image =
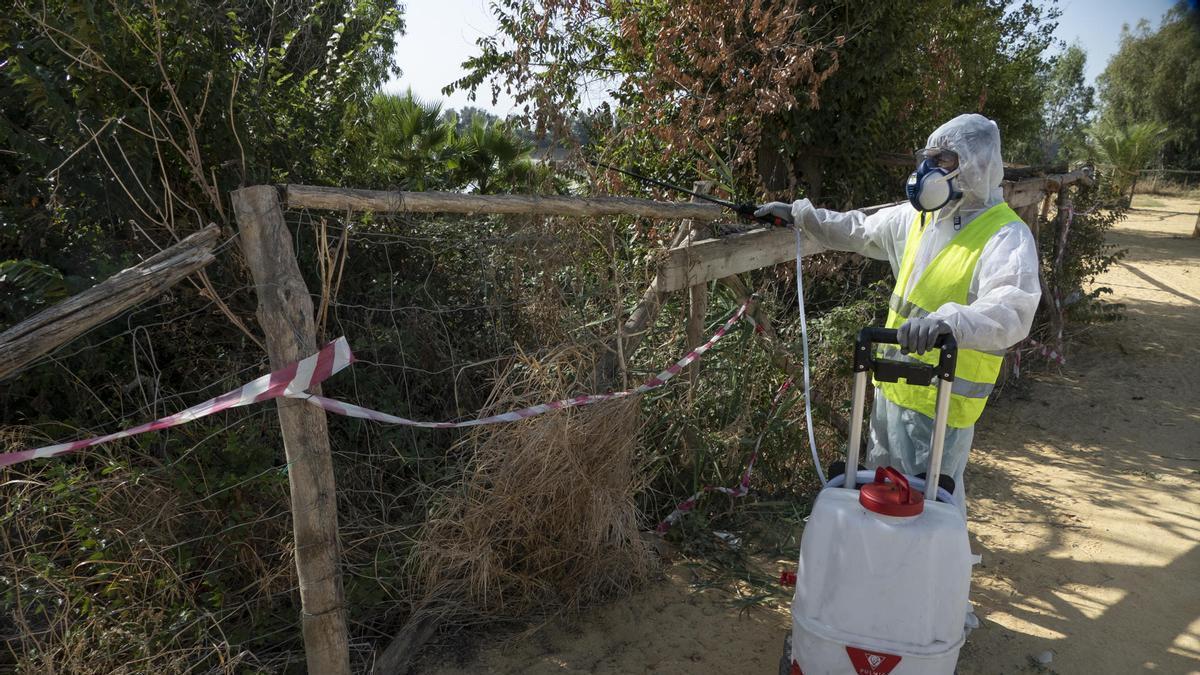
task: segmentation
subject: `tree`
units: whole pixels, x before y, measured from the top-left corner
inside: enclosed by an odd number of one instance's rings
[[[1200,12],[1180,2],[1165,15],[1158,31],[1152,31],[1149,22],[1143,20],[1133,29],[1123,27],[1118,50],[1097,80],[1102,109],[1101,118],[1112,127],[1124,127],[1143,122],[1155,122],[1170,128],[1171,137],[1163,147],[1162,161],[1166,165],[1193,169],[1200,168]]]
[[[227,193],[240,185],[265,182],[338,180],[341,170],[339,132],[346,114],[356,102],[365,101],[394,67],[392,57],[396,34],[404,28],[398,0],[337,0],[330,2],[239,0],[215,3],[180,0],[20,0],[0,17],[0,100],[5,101],[0,120],[0,224],[0,259],[27,259],[49,264],[67,277],[95,281],[128,264],[136,253],[157,249],[210,222],[233,225]],[[199,277],[231,321],[242,327],[242,320],[221,301],[204,271]]]
[[[480,193],[494,192],[503,186],[521,185],[533,172],[533,164],[530,158],[531,146],[521,140],[502,122],[486,122],[477,116],[457,139],[458,158],[456,173],[460,181]]]
[[[1086,153],[1087,131],[1095,105],[1095,89],[1085,83],[1086,51],[1078,44],[1073,44],[1062,53],[1052,59],[1051,66],[1046,75],[1043,90],[1044,100],[1042,110],[1044,127],[1040,147],[1042,164],[1064,163]]]
[[[727,163],[745,189],[761,190],[765,173],[796,175],[797,164],[816,150],[829,157],[827,165],[839,199],[877,197],[876,186],[895,183],[889,171],[863,162],[883,152],[912,152],[933,128],[958,112],[980,111],[998,120],[1008,137],[1027,137],[1038,126],[1040,97],[1036,77],[1056,14],[1031,2],[932,0],[911,3],[831,1],[766,3],[642,0],[618,3],[578,3],[561,0],[502,0],[493,4],[501,32],[479,42],[482,53],[464,64],[469,73],[453,87],[474,90],[489,83],[494,94],[509,88],[542,128],[559,125],[582,108],[582,93],[589,84],[602,83],[616,104],[615,125],[602,143],[613,158],[628,157],[684,180]]]
[[[365,171],[359,172],[371,183],[382,187],[388,185],[408,190],[421,190],[444,187],[446,169],[455,135],[455,118],[443,118],[441,103],[423,103],[409,92],[401,96],[378,94],[371,101],[364,115],[354,121],[354,129],[364,136],[365,148],[351,154],[365,161]]]
[[[402,95],[376,94],[363,114],[351,115],[346,135],[350,144],[348,155],[359,181],[374,187],[413,190],[469,188],[483,193],[505,190],[524,183],[531,175],[530,146],[513,131],[510,125],[483,111],[471,108],[464,110],[470,117],[466,122],[453,111],[443,111],[441,103],[421,101],[409,91]]]

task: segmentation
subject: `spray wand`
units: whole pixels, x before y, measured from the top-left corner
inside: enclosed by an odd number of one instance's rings
[[[739,204],[693,191],[656,179],[590,159],[587,159],[588,163],[594,166],[623,174],[642,182],[685,194],[719,205],[728,209],[747,219],[780,227],[792,225],[781,218],[772,216],[754,216],[755,211],[760,207],[754,204],[747,203]]]

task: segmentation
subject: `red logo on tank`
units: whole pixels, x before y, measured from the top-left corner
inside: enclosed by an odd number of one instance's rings
[[[888,675],[901,662],[901,657],[896,655],[874,652],[847,646],[846,650],[857,675]]]

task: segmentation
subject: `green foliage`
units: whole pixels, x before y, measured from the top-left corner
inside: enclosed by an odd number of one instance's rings
[[[1056,304],[1062,308],[1064,324],[1072,323],[1085,324],[1116,319],[1122,316],[1123,305],[1104,301],[1103,297],[1113,292],[1111,288],[1094,286],[1096,279],[1126,254],[1125,250],[1107,242],[1108,231],[1126,217],[1127,203],[1103,183],[1099,188],[1075,191],[1072,211],[1043,223],[1039,230],[1039,247],[1043,276]],[[1044,315],[1044,303],[1035,324],[1043,327],[1057,324]],[[1059,340],[1058,336],[1047,336],[1051,340]]]
[[[267,672],[280,670],[278,655],[298,646],[298,606],[289,590],[295,582],[290,558],[279,555],[278,544],[289,537],[286,475],[273,466],[277,434],[264,435],[259,424],[235,424],[231,429],[205,420],[164,437],[97,448],[85,461],[47,463],[8,484],[0,525],[4,532],[4,573],[0,575],[0,622],[6,642],[0,649],[0,669],[15,667],[20,672],[114,673],[135,664],[138,671],[180,672],[195,667],[233,672],[239,666]],[[7,434],[1,446],[35,443],[33,434]],[[202,454],[188,452],[216,432],[223,442],[209,445]],[[162,466],[154,455],[163,449],[175,460]],[[17,626],[26,641],[17,641]]]
[[[9,260],[0,262],[0,326],[4,326],[15,322],[15,318],[43,306],[59,301],[67,296],[67,285],[60,272],[48,265],[31,260]]]
[[[290,181],[384,188],[553,193],[566,187],[532,156],[527,130],[467,108],[456,115],[411,97],[376,94],[402,23],[399,3],[379,0],[299,3],[59,0],[36,6],[24,1],[0,20],[0,43],[13,57],[0,72],[0,144],[0,254],[4,311],[14,319],[210,221],[232,226],[227,191],[242,184]],[[942,120],[975,109],[999,120],[1009,143],[1040,131],[1042,57],[1055,13],[1030,2],[935,0],[907,3],[837,1],[807,5],[776,26],[718,19],[741,4],[500,0],[501,37],[485,39],[461,87],[517,85],[517,96],[546,124],[559,112],[592,149],[686,183],[702,172],[717,175],[728,192],[757,193],[775,153],[790,176],[814,147],[824,155],[826,201],[860,204],[898,196],[898,176],[867,161],[880,152],[908,152]],[[6,635],[36,636],[3,647],[27,670],[111,671],[133,662],[142,670],[276,672],[298,667],[299,611],[289,549],[285,466],[274,426],[252,417],[266,407],[216,417],[60,460],[4,470],[15,489],[0,518],[9,553],[0,582],[0,622]],[[600,350],[644,291],[649,267],[670,231],[635,219],[463,218],[289,213],[297,255],[309,288],[322,293],[321,336],[350,335],[362,365],[324,384],[326,394],[417,419],[454,419],[485,407],[496,371],[517,351],[532,354],[567,343]],[[94,332],[0,390],[0,419],[39,426],[3,440],[6,450],[132,425],[230,388],[265,370],[261,355],[196,293],[183,285]],[[734,485],[760,437],[755,491],[790,498],[814,487],[798,386],[771,412],[781,373],[765,342],[740,325],[700,363],[704,376],[645,396],[641,452],[651,476],[640,505],[654,518],[703,485]],[[407,575],[413,537],[435,495],[462,471],[462,436],[331,417],[346,588],[354,645],[395,634],[420,594]],[[855,330],[880,320],[888,289],[886,267],[847,255],[829,254],[805,260],[819,406],[817,440],[826,453],[839,451],[841,440],[826,422],[846,412],[849,352]],[[1102,242],[1110,211],[1076,215],[1063,264],[1047,271],[1070,297],[1114,259]],[[632,383],[688,350],[677,297],[669,301],[637,353],[626,354]],[[787,346],[800,341],[791,272],[774,268],[745,275]],[[249,322],[255,303],[234,255],[221,253],[216,293]],[[611,80],[614,105],[579,115],[585,79]],[[713,330],[741,300],[714,283],[705,326]],[[712,497],[684,528],[705,526],[722,517],[723,497]],[[1074,133],[1082,105],[1057,113],[1064,136]],[[1061,79],[1072,96],[1080,93],[1072,60]],[[704,40],[676,40],[695,27]]]
[[[442,120],[441,104],[425,104],[414,98],[410,92],[404,96],[376,95],[360,120],[356,119],[350,134],[358,133],[365,137],[351,154],[351,158],[359,158],[365,165],[358,173],[368,178],[368,187],[400,178],[404,181],[398,188],[413,190],[421,190],[444,187],[449,182],[448,165],[452,155],[455,130],[451,120]]]
[[[1168,127],[1172,133],[1162,150],[1161,161],[1168,166],[1189,169],[1200,169],[1200,11],[1180,2],[1165,15],[1158,31],[1152,31],[1149,22],[1142,20],[1135,28],[1123,27],[1118,50],[1097,80],[1102,108],[1101,118],[1106,125],[1116,128],[1127,128],[1140,123],[1155,123]]]
[[[272,182],[355,183],[342,130],[352,112],[365,106],[393,67],[392,56],[403,7],[393,0],[339,0],[318,2],[19,0],[0,19],[0,261],[0,324],[15,321],[68,293],[87,287],[211,221],[233,229],[228,192],[244,184]],[[288,548],[287,479],[278,437],[260,423],[234,428],[243,417],[230,413],[168,433],[148,435],[69,458],[6,469],[5,533],[13,538],[0,577],[0,671],[18,662],[27,672],[206,671],[278,672],[299,647],[299,611]],[[255,301],[236,257],[227,246],[208,269],[215,292],[199,293],[187,282],[112,321],[0,387],[1,450],[13,451],[137,424],[200,401],[200,392],[220,393],[265,368],[261,354],[212,307],[217,297],[251,325]],[[378,617],[398,576],[357,591],[358,609]],[[10,434],[14,424],[38,425],[26,433]],[[399,553],[373,551],[381,559],[403,560]],[[370,547],[350,546],[356,557]]]
[[[1128,190],[1128,201],[1132,199],[1139,171],[1147,166],[1170,138],[1168,127],[1155,122],[1143,122],[1124,127],[1114,127],[1111,122],[1101,122],[1091,132],[1094,154],[1111,172],[1113,189],[1119,194],[1125,194]]]
[[[737,21],[713,24],[712,17],[737,5],[688,2],[669,6],[656,0],[580,5],[553,0],[508,0],[494,4],[501,35],[480,40],[481,55],[466,62],[469,75],[453,86],[472,90],[486,84],[511,88],[542,126],[552,126],[581,107],[582,82],[601,81],[618,105],[611,115],[615,128],[596,148],[618,159],[630,159],[658,174],[688,181],[726,158],[737,170],[735,185],[745,192],[798,187],[788,180],[814,148],[824,157],[824,199],[836,203],[871,203],[895,197],[900,182],[894,172],[865,161],[884,152],[910,153],[939,124],[959,113],[977,110],[997,120],[1008,140],[1032,137],[1040,128],[1041,94],[1037,77],[1058,11],[1032,2],[932,0],[910,3],[832,1],[787,11],[756,6]],[[784,65],[775,60],[796,44],[807,48]]]
[[[348,155],[354,163],[352,173],[366,187],[395,187],[407,190],[451,190],[464,188],[481,193],[505,191],[518,187],[529,187],[532,181],[548,177],[545,172],[538,173],[530,157],[532,146],[520,139],[509,124],[468,111],[465,122],[452,112],[443,112],[441,104],[421,102],[410,91],[401,96],[378,94],[371,101],[363,115],[354,117],[346,132],[350,149]]]
[[[398,2],[386,0],[280,3],[245,0],[217,3],[170,0],[133,1],[53,0],[43,3],[20,0],[0,18],[0,49],[6,56],[0,72],[0,100],[6,101],[0,121],[0,258],[31,259],[53,266],[66,276],[94,277],[112,258],[129,253],[149,253],[210,222],[231,224],[228,192],[241,185],[266,182],[319,182],[343,176],[337,133],[351,104],[365,101],[393,66],[391,61],[396,32],[403,28]]]
[[[514,135],[505,123],[487,123],[476,117],[458,137],[458,156],[452,165],[456,168],[461,180],[480,193],[490,193],[502,186],[526,185],[534,172],[534,166],[530,158],[531,147]]]
[[[820,108],[794,111],[780,119],[778,136],[793,167],[811,146],[831,151],[833,156],[822,161],[824,177],[822,200],[837,206],[869,204],[895,200],[900,191],[902,177],[897,171],[864,161],[888,152],[906,154],[925,145],[927,136],[940,124],[962,112],[979,112],[997,121],[1007,148],[1038,133],[1041,96],[1036,76],[1042,65],[1042,53],[1050,43],[1057,10],[1028,2],[984,2],[854,3],[833,6],[832,22],[855,27],[839,53],[840,70],[822,85]]]

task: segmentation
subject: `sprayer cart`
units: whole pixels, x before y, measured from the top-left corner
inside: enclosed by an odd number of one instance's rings
[[[896,330],[868,327],[860,331],[855,347],[853,398],[846,470],[819,493],[802,537],[792,608],[793,625],[781,664],[781,673],[811,675],[951,675],[965,636],[964,619],[968,607],[971,561],[965,521],[949,490],[939,488],[939,482],[902,474],[893,467],[857,471],[868,379],[938,387],[927,475],[939,477],[957,353],[954,337],[945,334],[939,339],[940,359],[936,365],[880,358],[874,353],[876,344],[898,345]]]

